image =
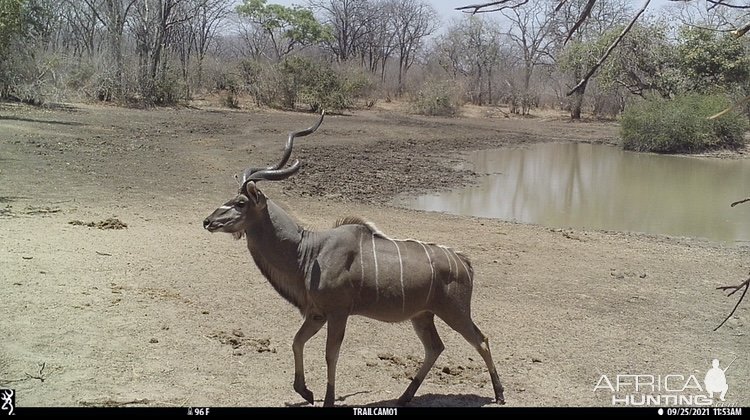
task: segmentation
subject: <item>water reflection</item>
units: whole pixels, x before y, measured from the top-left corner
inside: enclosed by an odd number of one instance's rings
[[[750,206],[730,208],[730,203],[750,193],[750,161],[709,159],[624,152],[616,147],[601,145],[548,143],[527,148],[480,151],[471,156],[475,172],[488,174],[478,186],[436,194],[402,199],[399,204],[418,209],[495,218],[564,228],[569,227],[629,231],[697,237],[720,241],[750,241]]]

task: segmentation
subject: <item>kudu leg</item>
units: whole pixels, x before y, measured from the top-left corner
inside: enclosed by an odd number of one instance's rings
[[[293,343],[293,350],[295,365],[294,390],[299,394],[307,401],[311,404],[314,404],[313,393],[306,387],[305,378],[303,354],[305,343],[320,330],[326,321],[325,317],[317,315],[307,315],[302,325],[295,336]]]
[[[324,401],[324,407],[333,407],[335,398],[335,383],[336,367],[342,342],[344,337],[348,315],[342,316],[329,316],[328,325],[326,348],[327,378],[328,380],[326,393]]]
[[[411,401],[416,392],[434,364],[437,359],[444,349],[444,345],[439,336],[434,323],[434,314],[425,312],[414,317],[411,320],[414,330],[424,346],[425,354],[424,362],[410,384],[398,400],[398,405],[403,405]]]
[[[451,313],[451,316],[440,316],[449,326],[461,334],[478,352],[484,360],[488,368],[493,386],[496,402],[498,404],[505,404],[504,393],[504,389],[501,383],[491,355],[488,339],[474,323],[469,315],[461,312]]]

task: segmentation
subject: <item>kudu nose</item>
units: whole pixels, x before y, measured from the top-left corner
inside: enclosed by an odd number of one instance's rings
[[[207,229],[210,224],[210,222],[208,218],[206,218],[205,220],[204,218],[203,225],[204,229]]]

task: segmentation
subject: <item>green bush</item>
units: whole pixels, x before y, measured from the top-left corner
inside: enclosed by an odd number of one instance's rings
[[[412,99],[412,104],[416,112],[423,115],[438,116],[455,116],[461,106],[460,95],[457,87],[454,82],[446,81],[427,81]]]
[[[329,63],[296,56],[287,58],[279,64],[281,74],[285,76],[284,90],[286,106],[290,107],[298,101],[309,105],[312,110],[316,111],[321,108],[333,111],[338,111],[353,108],[357,99],[370,89],[370,81],[361,73],[348,72],[335,68]]]
[[[707,118],[731,106],[731,101],[723,95],[707,95],[691,94],[668,100],[651,100],[632,105],[623,114],[621,128],[623,146],[626,150],[647,151],[661,153],[695,153],[715,149],[741,147],[745,143],[744,134],[748,127],[747,117],[733,111],[711,120]]]

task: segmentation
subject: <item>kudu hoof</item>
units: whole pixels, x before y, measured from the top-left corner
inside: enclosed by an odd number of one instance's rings
[[[505,399],[503,395],[501,394],[496,396],[496,403],[499,405],[505,405]]]
[[[295,388],[295,390],[302,398],[306,400],[309,404],[314,405],[314,399],[312,391],[305,387],[306,388],[298,389]]]

